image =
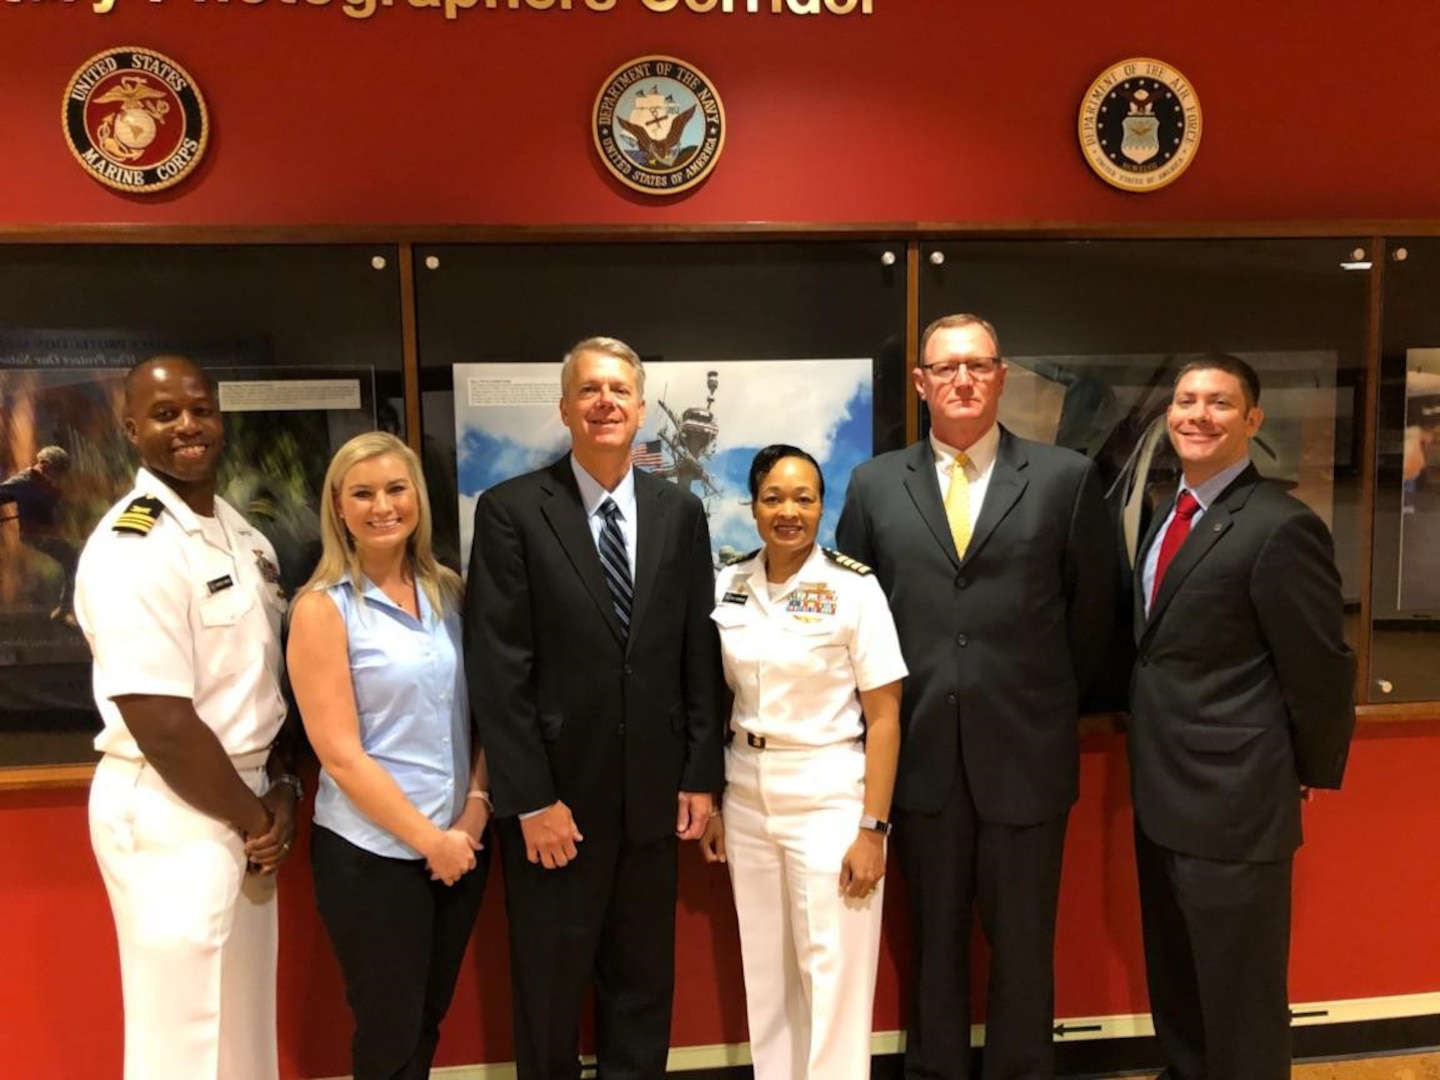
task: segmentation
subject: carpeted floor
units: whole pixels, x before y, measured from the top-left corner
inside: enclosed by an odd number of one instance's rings
[[[1440,1080],[1440,1053],[1375,1058],[1362,1060],[1299,1065],[1292,1070],[1293,1080]]]
[[[1419,1054],[1296,1065],[1292,1071],[1292,1080],[1440,1080],[1440,1053]],[[1132,1075],[1114,1080],[1137,1080]]]

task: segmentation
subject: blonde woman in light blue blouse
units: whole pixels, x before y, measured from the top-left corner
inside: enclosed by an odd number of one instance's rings
[[[354,1080],[406,1080],[427,1077],[483,892],[489,854],[480,843],[490,815],[484,759],[472,739],[458,613],[462,588],[458,575],[437,563],[431,549],[431,508],[414,452],[392,435],[376,431],[351,440],[337,452],[327,472],[322,513],[323,554],[318,568],[294,605],[288,655],[292,682],[309,738],[322,764],[311,849],[317,904],[341,967],[356,1026],[352,1046]]]

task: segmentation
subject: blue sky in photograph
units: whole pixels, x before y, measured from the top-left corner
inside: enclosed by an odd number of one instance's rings
[[[714,548],[744,552],[759,546],[749,506],[747,475],[754,452],[772,441],[797,445],[817,457],[826,476],[827,494],[820,543],[833,546],[835,524],[841,511],[850,470],[872,455],[873,403],[870,359],[654,363],[647,366],[647,414],[636,441],[652,440],[673,426],[657,403],[663,399],[678,416],[687,408],[705,405],[707,372],[717,371],[719,379],[712,411],[719,430],[716,453],[703,462],[720,492],[706,499]],[[485,489],[508,478],[549,464],[568,450],[569,436],[558,417],[558,405],[548,402],[467,407],[466,379],[483,377],[487,380],[514,378],[532,384],[553,376],[558,400],[558,365],[480,364],[455,367],[457,411],[457,456],[462,552],[468,554],[475,501]]]

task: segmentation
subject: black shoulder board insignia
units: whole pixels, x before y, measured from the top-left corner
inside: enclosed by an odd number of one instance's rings
[[[724,560],[724,565],[729,566],[751,560],[760,554],[761,549],[758,548],[746,553],[732,555]]]
[[[874,572],[870,567],[850,557],[832,549],[822,548],[824,554],[828,560],[859,575],[870,575]]]
[[[152,497],[139,497],[130,503],[113,523],[113,530],[118,533],[130,533],[143,536],[150,532],[164,511],[164,505],[160,500]]]

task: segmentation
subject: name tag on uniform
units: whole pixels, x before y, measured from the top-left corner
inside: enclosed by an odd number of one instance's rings
[[[722,602],[737,604],[745,604],[748,600],[750,594],[741,592],[726,592],[722,598]]]
[[[206,583],[206,587],[209,594],[213,595],[226,589],[233,587],[234,583],[232,576],[228,574],[212,580]]]

